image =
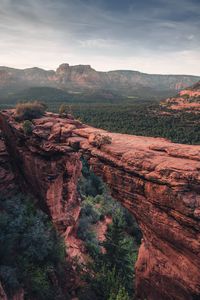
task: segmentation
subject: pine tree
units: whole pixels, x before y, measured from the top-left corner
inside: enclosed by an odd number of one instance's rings
[[[129,296],[125,288],[121,286],[120,287],[118,291],[116,295],[116,293],[111,293],[111,294],[108,300],[130,300]]]
[[[105,247],[104,261],[108,268],[116,270],[116,274],[120,277],[121,281],[124,286],[128,291],[132,291],[133,281],[134,266],[133,255],[133,248],[131,240],[127,237],[124,231],[124,221],[123,216],[120,210],[114,215],[113,222],[109,227],[106,234],[106,238],[103,244],[104,249]]]

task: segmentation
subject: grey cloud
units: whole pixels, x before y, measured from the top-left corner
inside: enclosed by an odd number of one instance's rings
[[[101,69],[105,69],[110,65],[113,69],[124,64],[124,69],[134,68],[133,62],[137,61],[139,68],[144,71],[145,65],[152,66],[152,73],[157,71],[151,59],[163,56],[163,73],[165,73],[166,64],[164,60],[187,51],[191,57],[191,65],[186,64],[185,72],[192,73],[200,72],[200,66],[195,65],[198,60],[198,52],[200,48],[200,35],[199,31],[200,23],[200,4],[196,1],[182,0],[180,5],[180,0],[160,0],[138,1],[124,0],[124,8],[118,1],[110,0],[109,5],[107,0],[86,1],[76,0],[33,0],[0,0],[0,64],[19,65],[30,65],[34,64],[51,67],[64,59],[70,63],[78,62],[89,64],[93,62]],[[172,73],[182,69],[181,62],[174,62],[171,67]],[[24,63],[17,57],[25,52]],[[149,63],[142,63],[149,56]],[[9,53],[6,55],[6,48]]]

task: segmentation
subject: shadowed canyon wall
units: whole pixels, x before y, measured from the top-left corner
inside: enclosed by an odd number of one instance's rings
[[[27,189],[40,199],[40,203],[50,214],[54,223],[58,229],[68,236],[79,215],[80,203],[77,191],[77,184],[81,171],[80,155],[85,155],[97,175],[100,175],[109,186],[113,196],[123,204],[136,217],[143,234],[143,238],[136,266],[136,283],[137,299],[159,300],[189,300],[200,299],[200,187],[200,146],[192,146],[175,144],[159,138],[150,138],[110,133],[83,125],[79,122],[70,118],[60,118],[55,114],[48,113],[41,119],[33,120],[34,126],[31,136],[25,135],[22,128],[22,124],[16,123],[13,116],[14,110],[1,112],[0,122],[15,175],[22,188]],[[112,144],[103,146],[99,149],[92,144],[96,132],[112,137]]]

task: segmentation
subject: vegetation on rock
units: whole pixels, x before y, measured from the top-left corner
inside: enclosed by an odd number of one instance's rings
[[[30,121],[29,120],[25,120],[22,125],[23,130],[26,135],[30,135],[32,133],[33,127],[33,123]]]
[[[175,111],[166,106],[161,106],[157,99],[150,99],[138,97],[128,98],[119,97],[117,100],[108,101],[95,95],[92,97],[84,97],[80,94],[75,94],[69,95],[67,99],[63,98],[58,94],[54,94],[53,98],[49,96],[51,93],[50,91],[48,97],[38,97],[48,105],[50,111],[58,112],[61,105],[63,104],[70,106],[74,117],[79,119],[84,123],[95,127],[104,129],[113,132],[123,133],[136,135],[160,137],[167,138],[176,143],[193,144],[200,144],[200,128],[199,115],[195,113],[195,109]],[[4,99],[0,100],[0,108],[6,108],[14,106],[18,98],[13,99],[8,101]],[[36,99],[36,97],[24,97],[23,99]],[[37,95],[40,95],[39,90]]]
[[[15,118],[20,121],[25,120],[32,120],[32,119],[41,117],[44,113],[46,109],[46,105],[37,101],[32,102],[18,103],[16,106],[15,114]]]
[[[87,162],[83,159],[83,175],[79,183],[79,189],[83,199],[80,219],[77,233],[79,238],[83,240],[89,256],[88,262],[83,268],[85,274],[84,278],[85,284],[83,288],[79,290],[79,297],[84,300],[99,299],[105,300],[112,299],[127,300],[132,298],[134,293],[133,285],[134,279],[134,264],[136,260],[138,248],[141,240],[141,233],[135,221],[128,211],[112,198],[108,190],[101,180],[90,171]],[[103,222],[108,215],[112,219],[112,223],[108,226],[104,242],[100,241],[95,231],[98,226],[99,222]]]
[[[72,110],[71,112],[71,107],[69,105],[65,104],[61,104],[61,106],[59,108],[59,116],[61,117],[65,117],[68,115],[66,114],[71,114]]]
[[[110,144],[112,143],[112,139],[111,137],[107,135],[103,135],[99,133],[94,133],[96,134],[92,134],[89,138],[89,143],[94,146],[98,148],[102,148],[100,147],[104,145]]]

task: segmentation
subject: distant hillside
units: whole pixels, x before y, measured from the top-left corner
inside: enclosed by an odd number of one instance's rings
[[[1,97],[15,94],[17,92],[34,87],[48,87],[60,89],[68,92],[69,93],[84,93],[90,91],[93,93],[103,93],[126,96],[130,97],[133,96],[163,97],[168,96],[195,83],[200,80],[200,77],[187,75],[152,75],[134,71],[128,71],[124,70],[105,72],[99,72],[95,70],[88,65],[69,66],[69,64],[63,64],[58,67],[56,71],[52,70],[48,71],[38,68],[31,68],[22,70],[5,67],[0,67],[0,93]]]
[[[162,105],[166,106],[169,110],[170,109],[178,111],[183,110],[189,112],[200,113],[200,81],[193,85],[193,86],[183,90],[179,92],[179,94],[175,97],[168,98],[166,101],[162,102]]]

